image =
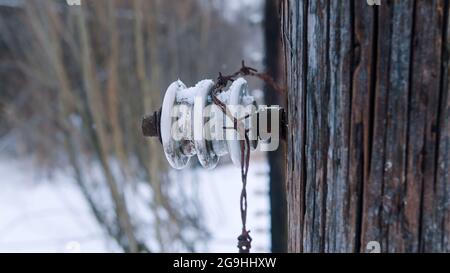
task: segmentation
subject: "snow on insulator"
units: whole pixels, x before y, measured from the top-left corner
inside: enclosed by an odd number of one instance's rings
[[[216,167],[220,157],[229,154],[233,163],[237,166],[241,167],[241,148],[238,132],[233,129],[233,121],[220,110],[213,102],[212,95],[215,83],[211,80],[202,80],[193,87],[186,87],[182,81],[178,80],[170,85],[166,91],[160,113],[156,113],[152,116],[144,118],[143,127],[144,134],[148,136],[159,136],[161,140],[166,157],[171,166],[177,170],[186,167],[191,157],[196,155],[201,165],[209,169]],[[256,111],[255,99],[249,95],[247,81],[241,77],[233,82],[229,88],[218,94],[217,98],[225,104],[235,118],[242,121],[246,129],[252,128],[253,116]],[[256,148],[257,138],[252,141],[252,149]]]

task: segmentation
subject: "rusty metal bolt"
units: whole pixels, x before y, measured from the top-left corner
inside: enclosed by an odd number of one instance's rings
[[[161,140],[160,125],[160,118],[161,110],[155,112],[151,115],[147,115],[142,118],[142,125],[141,123],[142,128],[142,132],[145,137],[157,137]]]

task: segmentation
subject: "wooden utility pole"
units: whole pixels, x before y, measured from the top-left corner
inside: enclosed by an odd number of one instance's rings
[[[289,133],[287,138],[287,191],[289,252],[366,252],[367,244],[372,241],[379,242],[382,252],[450,252],[450,162],[449,31],[449,0],[381,0],[381,6],[370,5],[374,1],[280,0],[282,19],[282,30],[287,70],[287,90]]]

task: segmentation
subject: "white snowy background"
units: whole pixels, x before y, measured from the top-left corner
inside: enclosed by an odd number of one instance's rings
[[[121,250],[98,224],[92,215],[81,192],[69,174],[61,172],[49,176],[36,169],[30,161],[0,157],[0,252],[117,252]],[[200,169],[177,172],[175,176],[184,177],[174,183],[185,183],[189,176],[195,176],[199,191],[198,196],[204,215],[204,221],[211,235],[205,246],[199,245],[199,251],[212,252],[236,252],[236,238],[241,228],[239,205],[239,199],[241,187],[240,170],[231,164],[221,165],[215,170],[206,170]],[[268,194],[268,166],[263,158],[253,158],[249,171],[248,182],[248,228],[252,230],[254,252],[270,252],[270,212]]]

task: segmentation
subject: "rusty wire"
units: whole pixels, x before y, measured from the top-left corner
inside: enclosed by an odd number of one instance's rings
[[[284,90],[276,84],[273,78],[268,73],[259,73],[256,69],[246,66],[244,60],[242,62],[240,70],[230,75],[224,76],[220,72],[213,89],[212,96],[213,102],[220,108],[223,113],[233,121],[233,129],[237,131],[240,136],[241,158],[241,170],[242,188],[240,198],[240,209],[242,225],[242,229],[241,233],[238,237],[238,247],[240,253],[250,253],[252,239],[246,226],[247,216],[247,193],[246,188],[250,157],[250,141],[248,135],[249,130],[246,130],[242,121],[233,116],[229,109],[217,96],[228,84],[229,82],[233,82],[238,76],[253,76],[262,80],[274,90],[280,94],[284,93]]]

